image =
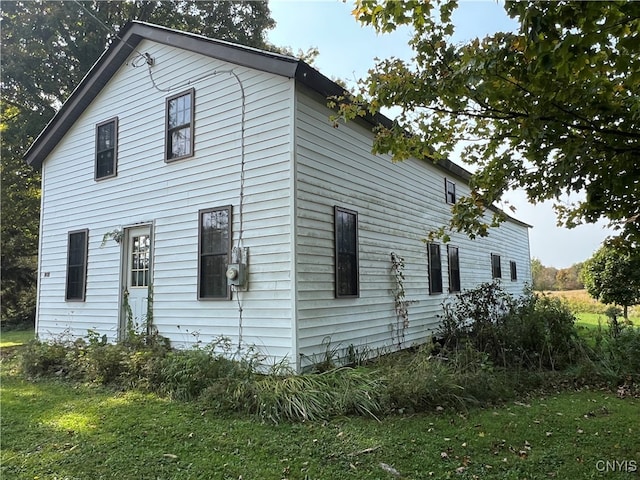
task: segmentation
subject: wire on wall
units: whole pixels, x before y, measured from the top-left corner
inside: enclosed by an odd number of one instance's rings
[[[154,78],[152,68],[155,64],[154,60],[147,52],[143,56],[144,62],[142,62],[140,57],[131,62],[134,68],[147,64],[148,72],[151,83],[154,89],[162,93],[168,93],[180,89],[191,86],[218,75],[227,74],[231,75],[235,80],[240,90],[241,98],[241,135],[240,156],[241,160],[240,177],[239,208],[239,233],[237,246],[241,258],[242,254],[243,234],[244,230],[243,219],[244,192],[245,182],[245,131],[246,99],[244,87],[240,78],[232,69],[222,70],[214,70],[199,76],[165,88],[160,87]],[[239,321],[238,326],[238,352],[242,349],[243,327],[243,309],[240,296],[240,290],[235,286],[231,286],[232,290],[235,294],[238,306]]]

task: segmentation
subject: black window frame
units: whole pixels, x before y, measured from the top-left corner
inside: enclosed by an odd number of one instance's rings
[[[516,281],[518,280],[517,273],[517,265],[515,261],[510,261],[510,275],[511,281]]]
[[[491,256],[491,266],[492,278],[495,279],[501,279],[502,277],[501,264],[501,255],[492,253]]]
[[[452,181],[447,178],[445,178],[445,199],[447,204],[455,204],[456,202],[456,186],[455,182]]]
[[[232,226],[233,222],[233,209],[231,205],[223,206],[199,210],[198,215],[198,258],[197,299],[203,301],[210,301],[231,300],[231,287],[227,285],[224,295],[203,295],[203,288],[204,284],[203,280],[204,268],[203,262],[205,257],[216,256],[225,256],[226,258],[221,276],[221,280],[226,283],[226,270],[231,260],[233,232]],[[203,216],[207,214],[221,211],[227,211],[228,225],[228,230],[227,247],[226,251],[219,251],[211,253],[203,253]]]
[[[352,210],[334,205],[334,258],[335,280],[335,298],[358,298],[360,294],[359,265],[359,241],[358,228],[359,220],[357,211]],[[346,215],[352,217],[354,225],[353,232],[353,237],[349,243],[353,246],[353,251],[342,248],[345,244],[341,241],[341,215]],[[341,266],[347,255],[351,258],[350,265],[346,265],[347,269]],[[343,278],[345,270],[351,273],[351,279],[347,279]],[[346,284],[347,289],[343,288]]]
[[[459,256],[459,247],[452,245],[447,245],[448,270],[449,280],[449,293],[457,293],[461,291],[460,265]]]
[[[88,255],[88,248],[89,230],[87,229],[68,231],[67,246],[66,277],[65,282],[65,301],[72,302],[84,302],[86,299],[87,275]],[[80,263],[73,259],[74,255],[72,251],[72,247],[75,242],[71,238],[76,235],[82,235],[85,237],[79,242],[82,248]],[[74,272],[78,272],[80,279],[79,288],[70,288]]]
[[[117,116],[96,124],[95,130],[95,143],[94,176],[94,181],[100,181],[116,177],[117,175],[118,153],[118,140],[119,120]],[[100,145],[100,129],[110,124],[113,124],[113,148],[106,148],[102,149]],[[111,150],[113,150],[112,159],[113,164],[111,173],[104,175],[99,175],[99,169],[100,155]]]
[[[427,245],[428,277],[429,291],[430,295],[443,293],[442,268],[442,258],[440,244],[431,242],[430,241]],[[437,259],[435,254],[437,251]]]
[[[166,98],[165,109],[165,162],[168,163],[187,158],[193,157],[195,153],[195,89],[191,88]],[[170,103],[188,95],[190,95],[191,100],[190,111],[190,119],[188,123],[184,123],[170,127]],[[190,131],[190,149],[189,153],[182,155],[171,156],[171,152],[173,144],[171,134],[175,131],[183,129],[188,127]]]

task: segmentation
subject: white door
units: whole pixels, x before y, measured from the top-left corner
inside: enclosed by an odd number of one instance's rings
[[[151,244],[151,229],[148,225],[127,229],[124,257],[123,280],[122,316],[120,324],[120,338],[124,338],[131,327],[139,333],[146,332],[149,295],[149,288],[151,284],[151,261],[152,257]]]

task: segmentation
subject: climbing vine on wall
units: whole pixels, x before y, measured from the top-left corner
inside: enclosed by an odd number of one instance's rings
[[[408,307],[417,301],[407,300],[404,285],[404,273],[405,263],[404,258],[398,255],[394,252],[391,252],[391,272],[395,282],[394,288],[392,292],[394,299],[396,318],[395,335],[398,347],[400,347],[404,341],[406,331],[409,326],[409,314]]]

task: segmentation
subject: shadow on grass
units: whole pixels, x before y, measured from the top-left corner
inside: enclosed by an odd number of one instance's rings
[[[45,478],[89,479],[112,478],[152,479],[229,478],[282,478],[284,470],[303,472],[309,468],[309,459],[316,457],[315,472],[328,470],[322,475],[329,479],[340,475],[337,471],[331,472],[339,455],[324,451],[318,444],[317,436],[305,433],[311,428],[326,428],[320,425],[285,424],[277,427],[278,435],[274,436],[274,425],[261,425],[246,417],[217,417],[193,403],[172,402],[154,395],[134,391],[116,392],[107,389],[52,380],[29,381],[4,373],[2,379],[2,463],[0,478],[24,479]]]

